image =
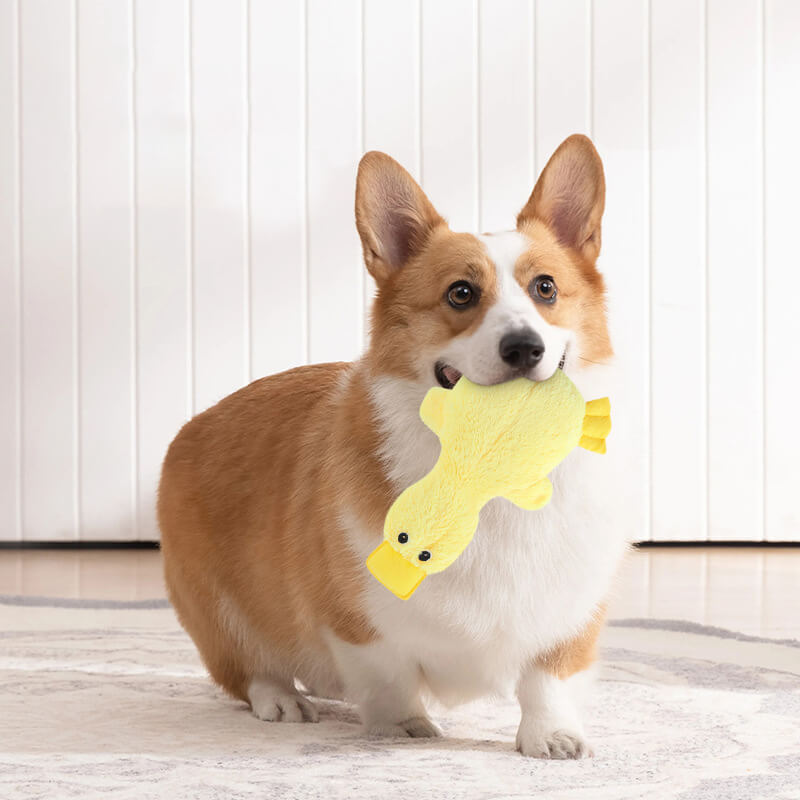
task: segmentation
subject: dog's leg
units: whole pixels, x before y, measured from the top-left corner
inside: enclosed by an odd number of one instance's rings
[[[367,733],[373,736],[423,738],[441,736],[441,731],[429,718],[419,695],[419,687],[410,671],[405,674],[396,674],[390,678],[376,674],[365,675],[363,670],[359,676],[359,686],[355,687],[353,694],[357,701],[360,715]]]
[[[568,759],[590,757],[594,753],[586,738],[577,705],[573,696],[573,683],[584,675],[579,674],[565,680],[554,675],[535,663],[530,663],[523,672],[518,685],[518,696],[522,712],[521,720],[516,739],[516,747],[525,756],[540,758]]]
[[[518,693],[522,714],[516,742],[523,755],[541,758],[581,758],[593,755],[593,751],[585,736],[580,716],[579,706],[580,694],[586,691],[592,677],[591,667],[596,657],[597,639],[605,618],[605,608],[601,607],[581,633],[526,665],[519,680]]]
[[[254,715],[262,720],[273,722],[318,722],[319,718],[317,710],[313,703],[297,691],[290,681],[266,677],[252,679],[246,692]]]
[[[394,652],[389,652],[381,645],[353,645],[337,640],[332,647],[339,670],[345,685],[346,696],[357,705],[367,735],[377,736],[418,738],[440,736],[441,732],[428,716],[420,696],[420,671],[418,665]]]

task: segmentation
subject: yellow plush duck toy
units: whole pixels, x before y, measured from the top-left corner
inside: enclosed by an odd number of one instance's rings
[[[421,419],[440,439],[442,452],[430,473],[401,493],[389,509],[384,525],[384,541],[367,558],[367,567],[379,581],[401,599],[408,599],[427,575],[445,570],[463,551],[474,536],[481,507],[496,495],[505,497],[523,509],[535,510],[547,504],[553,488],[546,475],[577,445],[597,453],[605,453],[605,439],[611,428],[609,398],[585,402],[573,382],[559,369],[546,381],[537,383],[522,377],[493,387],[474,384],[462,376],[453,389],[433,388],[427,393],[420,408]]]

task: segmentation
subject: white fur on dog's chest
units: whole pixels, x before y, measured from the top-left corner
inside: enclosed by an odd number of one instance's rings
[[[502,692],[513,686],[524,662],[578,633],[603,599],[625,543],[603,519],[604,499],[597,478],[602,465],[600,456],[575,450],[551,476],[555,491],[549,504],[539,511],[523,511],[501,497],[485,505],[474,538],[463,554],[446,570],[428,577],[407,602],[395,597],[369,576],[365,610],[382,639],[370,646],[379,662],[410,658],[418,664],[434,694],[444,702],[457,702],[491,692]],[[418,398],[398,403],[398,390],[394,385],[388,416],[378,387],[378,402],[387,437],[383,455],[391,478],[401,489],[422,477],[434,465],[439,449],[437,438],[423,426],[416,413]],[[365,538],[352,529],[350,542],[364,560],[370,551]]]
[[[388,648],[415,656],[435,694],[444,701],[504,691],[512,686],[524,662],[578,633],[603,599],[624,542],[612,542],[596,528],[584,497],[571,507],[567,498],[573,475],[553,475],[555,493],[547,508],[534,512],[524,512],[502,498],[490,502],[484,509],[474,539],[459,559],[445,571],[429,577],[408,601],[398,600],[373,580],[368,593],[368,613]],[[577,465],[565,464],[561,473]]]

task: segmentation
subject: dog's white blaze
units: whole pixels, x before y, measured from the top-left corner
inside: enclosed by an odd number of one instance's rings
[[[538,312],[535,304],[514,276],[514,265],[532,242],[524,235],[514,230],[495,234],[478,236],[495,266],[497,278],[498,296],[486,313],[478,329],[470,335],[454,338],[440,357],[476,383],[493,384],[509,378],[509,366],[502,361],[499,352],[500,341],[505,334],[527,328],[539,334],[545,345],[545,352],[541,361],[529,376],[535,380],[544,380],[551,376],[557,367],[567,345],[573,337],[569,331],[549,324]]]

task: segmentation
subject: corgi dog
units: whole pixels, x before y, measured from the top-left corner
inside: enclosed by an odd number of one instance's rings
[[[576,450],[550,475],[554,490],[548,506],[528,512],[499,497],[484,506],[471,545],[447,570],[431,576],[408,601],[396,597],[370,576],[364,560],[382,540],[384,516],[397,495],[428,472],[438,458],[439,439],[419,418],[420,403],[431,386],[451,389],[463,374],[476,384],[492,385],[522,376],[541,382],[563,368],[587,398],[604,394],[602,365],[613,355],[607,328],[604,281],[597,269],[605,191],[603,164],[590,140],[577,134],[563,141],[546,165],[511,231],[480,235],[452,231],[411,176],[388,155],[370,151],[359,163],[354,214],[367,269],[377,283],[368,349],[357,362],[307,365],[253,382],[189,421],[168,448],[157,501],[166,580],[172,603],[216,682],[269,722],[318,721],[314,697],[344,698],[356,704],[368,735],[426,737],[441,735],[425,707],[431,698],[450,705],[487,695],[515,691],[522,713],[515,746],[524,756],[577,759],[591,755],[577,693],[591,669],[610,585],[627,543],[608,513],[614,499],[599,488],[598,476],[607,467],[596,454]]]

